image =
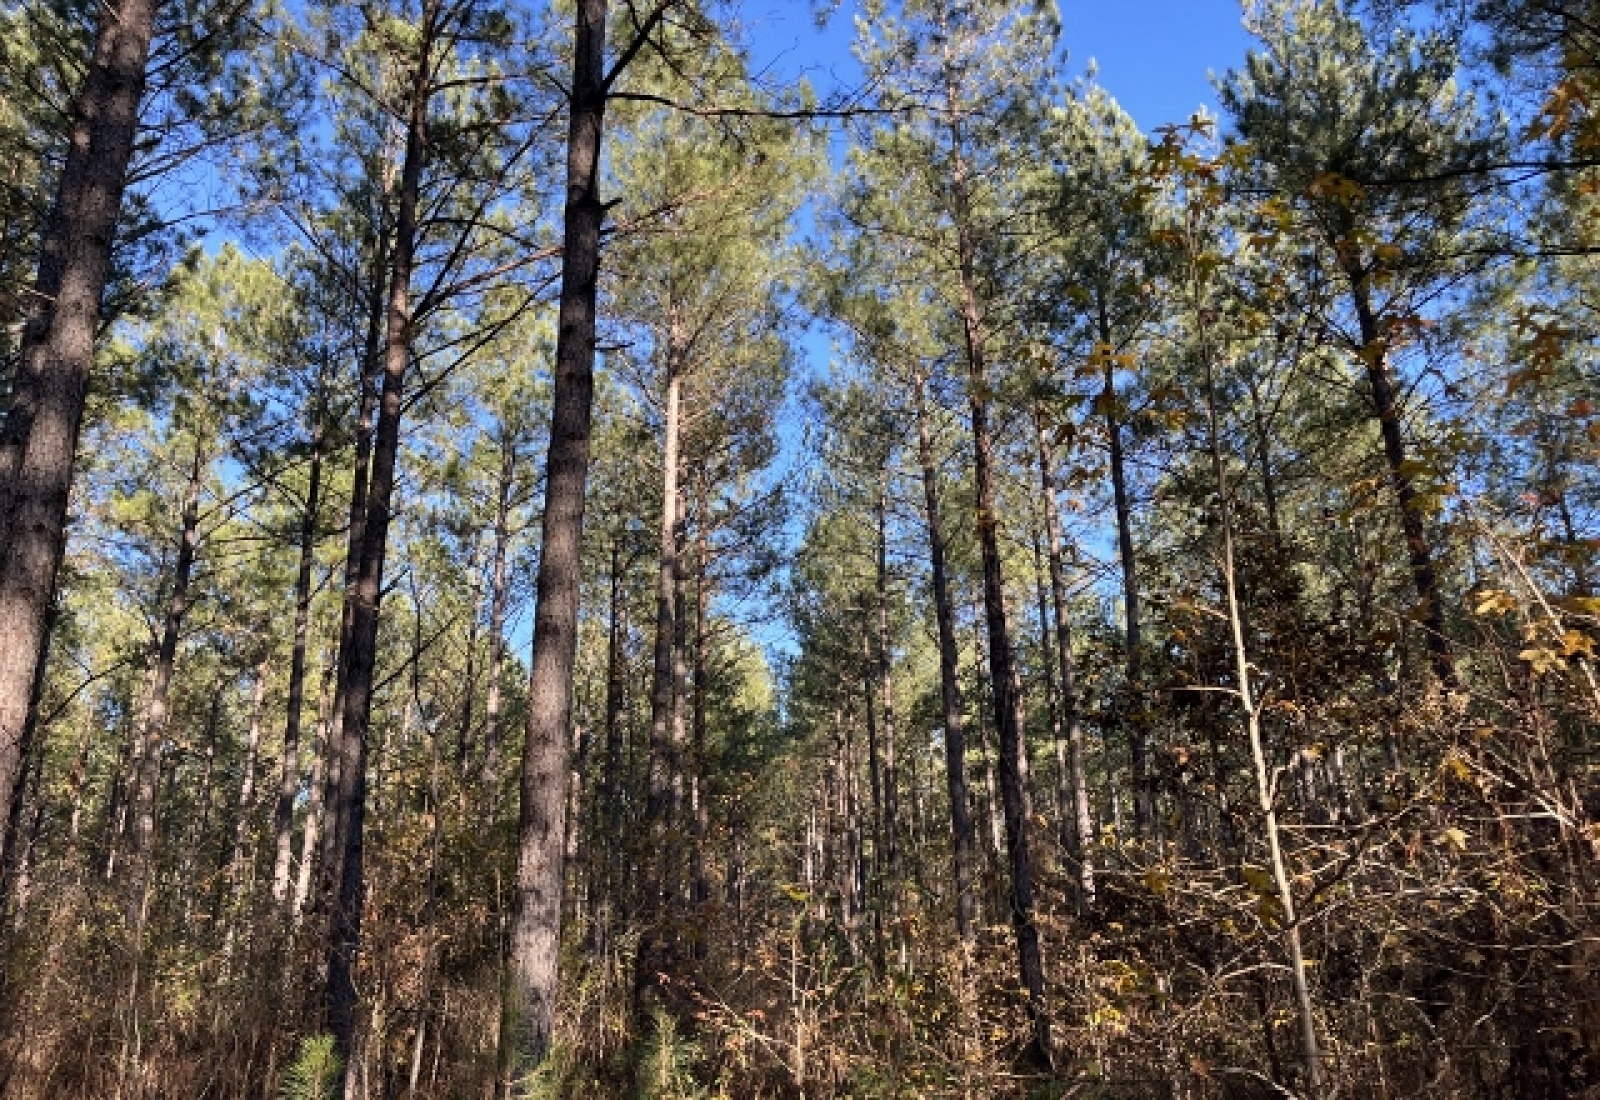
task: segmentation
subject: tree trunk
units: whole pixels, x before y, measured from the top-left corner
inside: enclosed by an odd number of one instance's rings
[[[988,844],[990,860],[996,881],[1003,878],[1002,855],[1004,848],[1004,828],[992,743],[988,727],[985,699],[988,694],[984,667],[987,662],[987,646],[984,639],[985,624],[981,611],[974,605],[973,610],[974,652],[974,703],[979,751],[983,769],[984,807],[988,823]]]
[[[1148,765],[1147,731],[1142,681],[1142,641],[1140,591],[1132,529],[1132,513],[1127,484],[1122,424],[1118,412],[1113,363],[1108,356],[1104,368],[1104,386],[1099,398],[1107,434],[1122,581],[1125,625],[1127,714],[1134,806],[1134,835],[1141,839],[1151,837],[1155,810]],[[1102,343],[1109,347],[1111,335],[1104,299],[1099,300],[1099,324]]]
[[[981,392],[986,383],[985,374],[976,371],[969,386],[975,462],[979,540],[982,557],[991,685],[998,738],[998,767],[1006,833],[1012,923],[1016,939],[1020,980],[1028,992],[1033,1028],[1032,1058],[1046,1070],[1054,1064],[1038,930],[1034,922],[1032,868],[1029,833],[1032,810],[1028,787],[1024,716],[1019,674],[1011,640],[1004,598],[987,403]]]
[[[10,405],[0,435],[0,862],[2,866],[28,755],[29,711],[45,655],[57,574],[63,553],[73,462],[86,399],[103,294],[109,276],[159,0],[114,0],[103,7],[85,80],[72,106],[71,136],[45,232]]]
[[[331,650],[325,660],[319,697],[317,727],[318,740],[313,750],[313,763],[300,849],[300,859],[294,891],[289,913],[291,925],[297,927],[309,897],[322,836],[328,831],[326,822],[327,808],[325,781],[329,760],[333,752],[332,704],[335,663]]]
[[[877,640],[876,667],[881,703],[881,724],[883,739],[883,866],[891,915],[897,916],[899,908],[900,870],[898,771],[895,713],[893,691],[887,544],[887,519],[889,470],[887,462],[881,474],[876,513],[876,564],[875,589]]]
[[[224,696],[223,685],[218,684],[212,695],[205,724],[201,772],[194,804],[196,809],[191,811],[192,822],[177,876],[180,882],[190,883],[193,870],[210,829],[213,800],[213,789],[222,705]],[[187,891],[185,895],[185,924],[189,921],[195,899],[195,891]]]
[[[625,786],[623,774],[624,725],[623,720],[627,674],[625,646],[627,633],[620,539],[614,537],[611,545],[608,612],[606,693],[604,708],[604,753],[600,783],[600,802],[601,828],[606,861],[604,880],[605,899],[611,906],[611,919],[618,920],[624,891],[622,879],[625,863],[622,854],[625,850],[622,797]]]
[[[386,315],[386,277],[390,270],[393,233],[387,219],[389,193],[386,179],[383,205],[373,249],[366,331],[359,370],[359,397],[355,427],[351,494],[347,523],[340,628],[335,666],[340,670],[334,681],[330,727],[327,734],[330,750],[323,780],[323,804],[331,819],[320,834],[321,888],[319,903],[327,906],[338,891],[337,877],[343,862],[337,854],[343,827],[337,817],[341,776],[341,752],[346,682],[342,672],[348,653],[364,542],[364,530],[371,475],[374,422],[378,411],[378,387],[383,365],[384,322]]]
[[[523,1094],[532,1087],[531,1074],[548,1053],[553,1026],[559,956],[567,732],[570,714],[582,571],[581,549],[592,418],[597,288],[604,207],[599,194],[601,141],[606,100],[605,49],[607,0],[578,0],[575,14],[573,79],[571,85],[563,262],[551,428],[523,758],[516,880],[501,1015],[498,1095]]]
[[[672,770],[672,728],[676,682],[675,669],[678,630],[677,599],[680,568],[679,555],[680,522],[677,513],[680,458],[681,380],[675,351],[669,348],[663,411],[663,449],[661,515],[658,540],[657,608],[651,698],[650,756],[646,816],[657,852],[664,851],[670,826]],[[653,906],[661,899],[651,898]]]
[[[290,886],[294,803],[300,784],[300,742],[312,593],[312,580],[317,540],[323,458],[324,421],[319,408],[313,423],[307,493],[299,531],[299,555],[295,586],[295,609],[292,646],[287,693],[287,707],[279,786],[274,806],[275,853],[272,886],[272,898],[280,908],[287,907]]]
[[[230,891],[238,901],[243,888],[244,873],[249,843],[251,810],[255,800],[255,780],[266,701],[268,666],[264,660],[256,669],[241,786],[235,815],[232,847],[229,863],[228,879]]]
[[[367,740],[372,701],[383,572],[395,479],[405,382],[411,354],[410,291],[417,235],[419,192],[427,148],[426,121],[433,74],[431,60],[438,8],[425,2],[411,93],[392,251],[384,343],[382,381],[362,530],[360,562],[349,604],[350,618],[349,644],[341,657],[340,681],[345,685],[337,752],[340,772],[334,807],[337,863],[331,905],[326,999],[329,1029],[344,1065],[347,1094],[352,1080],[348,1070],[355,1050],[357,995],[354,976],[359,948],[364,889],[363,865]]]
[[[82,820],[88,793],[90,763],[96,715],[92,697],[84,703],[84,720],[70,785],[71,793],[68,833],[68,850],[66,862],[70,864],[76,861],[83,827]]]
[[[1052,631],[1053,625],[1049,615],[1043,545],[1040,526],[1035,524],[1031,531],[1034,571],[1034,591],[1041,652],[1041,673],[1045,692],[1048,724],[1056,766],[1055,785],[1057,819],[1063,851],[1072,851],[1071,833],[1072,827],[1068,756],[1062,725],[1057,682],[1058,668]]]
[[[1034,922],[1032,868],[1029,836],[1031,801],[1027,785],[1027,765],[1022,692],[1005,608],[988,398],[990,389],[984,311],[977,288],[976,247],[971,222],[959,118],[953,84],[947,88],[952,148],[951,184],[966,361],[979,546],[981,551],[984,601],[988,628],[991,683],[999,745],[999,766],[1011,885],[1011,913],[1018,955],[1019,978],[1028,995],[1033,1031],[1030,1057],[1046,1070],[1054,1065],[1038,931]]]
[[[471,739],[471,730],[474,714],[476,678],[477,674],[476,661],[480,623],[480,607],[483,595],[478,557],[479,546],[475,537],[467,568],[472,576],[470,609],[465,652],[465,668],[463,674],[461,711],[458,719],[455,767],[460,774],[465,774]]]
[[[964,944],[971,945],[975,936],[976,900],[973,891],[974,828],[970,812],[965,760],[966,751],[954,609],[949,587],[940,504],[938,494],[939,477],[927,417],[924,383],[920,379],[917,388],[917,423],[919,458],[924,492],[932,584],[939,644],[940,680],[947,786],[950,810],[957,932]]]
[[[1446,633],[1433,549],[1427,534],[1422,504],[1415,486],[1404,439],[1398,396],[1388,357],[1388,341],[1371,306],[1364,275],[1351,274],[1351,285],[1362,341],[1360,357],[1365,365],[1383,443],[1384,454],[1397,503],[1431,665],[1442,686],[1452,690],[1457,684],[1453,651]]]
[[[505,645],[504,634],[508,600],[508,571],[511,497],[514,485],[516,450],[513,440],[507,435],[501,439],[501,463],[497,490],[490,584],[489,646],[483,739],[484,751],[480,784],[491,796],[491,810],[498,804],[494,794],[499,788],[500,755],[500,725],[502,705],[502,681]]]
[[[198,543],[199,508],[204,466],[202,447],[196,442],[185,494],[178,547],[167,609],[140,740],[142,751],[130,807],[133,826],[130,847],[130,890],[128,898],[130,924],[141,934],[151,878],[156,825],[156,803],[170,708],[169,695],[182,624],[189,607],[189,589]]]
[[[648,783],[645,815],[649,849],[643,863],[642,893],[645,919],[637,961],[636,987],[640,992],[650,987],[669,961],[671,938],[664,927],[669,911],[673,877],[669,870],[677,844],[674,831],[678,825],[674,787],[683,781],[679,757],[681,716],[680,675],[682,628],[679,605],[682,585],[680,493],[682,370],[674,323],[669,320],[670,334],[665,358],[667,375],[663,399],[663,444],[661,514],[658,536],[657,608],[651,686]]]
[[[874,932],[879,941],[877,945],[881,952],[883,870],[885,841],[883,797],[882,752],[876,712],[875,662],[869,633],[864,622],[861,634],[862,701],[867,737],[867,757],[871,802],[872,875],[867,879],[874,918]]]
[[[1063,542],[1054,486],[1054,459],[1046,424],[1040,419],[1038,443],[1046,545],[1054,617],[1062,715],[1067,735],[1071,816],[1074,841],[1073,854],[1079,864],[1079,884],[1086,907],[1092,908],[1095,900],[1095,880],[1090,848],[1093,842],[1093,826],[1086,773],[1084,740],[1063,560]]]
[[[707,850],[710,842],[709,765],[707,750],[708,727],[709,657],[709,549],[706,529],[708,506],[703,489],[698,496],[698,513],[695,557],[694,618],[692,649],[693,657],[692,680],[693,685],[690,750],[692,760],[690,797],[693,831],[690,875],[691,903],[694,908],[695,958],[704,958],[707,948],[704,932],[704,908],[709,903],[712,892],[708,869]]]

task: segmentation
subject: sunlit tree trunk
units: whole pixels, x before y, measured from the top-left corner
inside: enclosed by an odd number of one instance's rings
[[[141,748],[130,805],[132,828],[129,850],[129,918],[137,936],[142,935],[151,884],[156,829],[157,797],[170,715],[170,692],[182,626],[190,605],[189,592],[199,539],[199,511],[204,468],[203,447],[197,442],[194,447],[181,515],[180,532],[165,616],[140,737]]]
[[[290,897],[294,804],[300,783],[300,746],[305,687],[313,576],[321,499],[324,434],[324,419],[319,408],[314,414],[306,494],[299,532],[299,551],[294,592],[295,604],[292,647],[287,692],[287,711],[278,789],[274,805],[274,854],[272,894],[275,903],[285,910]]]
[[[354,978],[360,944],[364,891],[364,831],[367,797],[368,725],[371,713],[383,576],[396,475],[405,384],[411,356],[411,285],[417,240],[421,181],[427,154],[427,113],[433,79],[432,60],[439,10],[432,0],[423,4],[412,82],[390,263],[382,361],[382,376],[361,536],[360,563],[350,595],[348,644],[341,654],[340,680],[344,686],[337,750],[339,773],[334,806],[336,872],[331,897],[326,999],[329,1029],[344,1065],[347,1100],[355,1078],[347,1070],[354,1060],[358,993]]]
[[[510,550],[510,512],[516,465],[516,447],[509,433],[501,439],[501,459],[497,488],[490,581],[488,659],[483,738],[484,742],[481,786],[490,793],[492,808],[495,791],[499,788],[503,664],[505,659],[505,623],[509,598],[508,565]]]
[[[522,773],[516,880],[502,1002],[497,1095],[532,1089],[531,1072],[548,1054],[554,1021],[560,938],[567,730],[570,715],[582,572],[581,549],[593,403],[597,287],[604,207],[600,197],[600,153],[607,90],[605,63],[607,0],[580,0],[576,3],[566,183],[563,260],[552,412]]]
[[[1114,360],[1105,356],[1103,387],[1097,403],[1101,406],[1107,438],[1122,580],[1128,713],[1125,719],[1128,731],[1134,803],[1134,835],[1144,840],[1152,836],[1155,808],[1148,759],[1148,732],[1142,670],[1143,642],[1141,616],[1141,596],[1132,526],[1132,510],[1127,481],[1124,430],[1115,385]],[[1110,347],[1111,335],[1106,303],[1103,296],[1097,302],[1099,331],[1103,347]]]
[[[1066,588],[1061,525],[1055,491],[1053,450],[1047,426],[1041,418],[1038,427],[1038,450],[1044,523],[1059,676],[1062,717],[1068,748],[1068,803],[1074,841],[1073,853],[1079,864],[1079,885],[1086,907],[1093,907],[1095,899],[1095,875],[1090,850],[1093,840],[1093,826],[1086,771],[1084,737],[1076,666]]]
[[[970,811],[965,757],[966,753],[963,707],[959,678],[959,658],[955,625],[955,613],[947,574],[942,516],[938,492],[939,478],[926,409],[925,383],[920,380],[917,389],[917,418],[918,450],[925,501],[925,515],[929,544],[930,568],[939,645],[940,685],[947,785],[950,810],[957,932],[964,943],[970,944],[975,936],[976,900],[974,892],[974,829]]]
[[[75,453],[87,396],[101,311],[138,124],[159,0],[113,0],[100,6],[95,41],[82,85],[70,107],[70,137],[43,237],[37,275],[22,336],[20,361],[0,438],[0,866],[4,866],[29,751],[30,709],[44,660],[57,575],[64,552],[68,504]]]

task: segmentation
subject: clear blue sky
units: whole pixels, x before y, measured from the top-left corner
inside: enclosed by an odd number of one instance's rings
[[[1238,0],[1059,0],[1069,74],[1080,75],[1092,58],[1098,66],[1098,82],[1110,91],[1146,131],[1163,123],[1184,121],[1202,104],[1215,113],[1215,99],[1207,74],[1239,66],[1251,41],[1241,26],[1241,6]],[[818,30],[812,0],[749,0],[739,8],[758,66],[771,65],[773,78],[791,78],[804,73],[821,92],[850,82],[856,71],[849,52],[855,6],[846,0]]]

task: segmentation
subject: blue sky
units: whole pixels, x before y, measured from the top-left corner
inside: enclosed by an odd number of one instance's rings
[[[1098,68],[1098,79],[1146,130],[1165,123],[1184,121],[1202,104],[1215,113],[1215,99],[1207,74],[1239,66],[1251,41],[1242,27],[1239,0],[1058,0],[1070,75],[1081,74],[1092,58]],[[748,0],[740,12],[758,65],[771,65],[774,78],[805,74],[821,92],[849,81],[856,71],[849,54],[854,4],[843,2],[820,31],[816,26],[815,5],[807,0]]]

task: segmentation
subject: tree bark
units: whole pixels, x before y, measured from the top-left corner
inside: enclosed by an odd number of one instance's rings
[[[469,555],[468,570],[472,577],[471,598],[465,653],[465,666],[463,674],[461,711],[458,719],[455,768],[464,776],[469,753],[474,712],[477,671],[476,664],[480,623],[480,609],[483,597],[478,556],[478,540],[474,538],[473,547]]]
[[[1038,930],[1034,921],[1029,830],[1031,803],[1028,787],[1023,695],[1005,608],[988,397],[990,387],[984,310],[977,286],[977,249],[971,222],[966,163],[962,151],[960,117],[952,77],[947,89],[952,157],[951,187],[966,364],[978,531],[989,642],[989,659],[999,751],[1000,784],[1006,827],[1012,921],[1018,955],[1019,978],[1027,993],[1033,1028],[1029,1057],[1045,1070],[1054,1064]]]
[[[327,809],[325,782],[329,759],[333,753],[332,702],[334,691],[335,660],[331,651],[325,659],[318,705],[317,742],[313,750],[313,761],[308,800],[302,832],[299,867],[289,913],[291,926],[298,926],[310,894],[316,862],[319,857],[321,837],[328,831],[326,823]]]
[[[228,881],[230,890],[236,901],[241,893],[250,835],[251,810],[255,799],[256,774],[266,702],[268,665],[264,661],[256,667],[241,786],[234,821],[234,832],[229,863]]]
[[[984,638],[985,624],[981,610],[975,604],[972,610],[974,641],[974,703],[978,747],[983,768],[984,808],[988,824],[988,853],[996,881],[1003,877],[1004,827],[991,737],[989,732],[985,702],[987,674],[984,670],[987,660],[987,645]]]
[[[665,929],[674,882],[671,870],[677,845],[679,798],[683,778],[680,755],[682,710],[680,666],[682,662],[683,625],[680,620],[683,578],[681,496],[679,484],[682,407],[682,363],[674,319],[669,318],[665,358],[666,378],[663,400],[663,444],[661,514],[658,536],[657,608],[651,686],[648,783],[645,816],[650,848],[643,864],[642,892],[645,916],[637,962],[635,989],[643,991],[655,985],[655,976],[665,968],[670,958],[672,938]]]
[[[0,435],[0,862],[3,866],[29,748],[29,714],[45,655],[56,580],[65,545],[66,523],[74,457],[87,396],[102,299],[109,276],[159,0],[114,0],[103,7],[85,80],[73,104],[70,141],[45,232],[10,405]]]
[[[575,14],[573,79],[571,84],[563,263],[547,474],[522,771],[516,879],[501,1014],[498,1096],[528,1094],[532,1072],[548,1054],[553,1029],[560,937],[567,740],[581,588],[581,549],[593,406],[597,290],[604,207],[600,197],[600,158],[606,97],[605,55],[607,0],[578,0]]]
[[[275,856],[272,883],[272,898],[280,908],[287,907],[290,895],[294,801],[300,785],[300,745],[315,553],[317,541],[323,459],[324,420],[319,407],[312,428],[307,490],[299,533],[299,554],[295,585],[295,606],[292,647],[287,692],[287,708],[279,786],[274,805]]]
[[[1106,425],[1124,604],[1130,766],[1134,798],[1134,835],[1142,840],[1152,835],[1155,809],[1148,764],[1147,732],[1142,681],[1142,641],[1140,589],[1132,527],[1132,513],[1128,489],[1122,425],[1118,412],[1113,362],[1108,356],[1104,368],[1104,384],[1099,400]],[[1099,301],[1099,329],[1103,346],[1110,347],[1111,333],[1104,298]]]
[[[323,779],[323,804],[331,827],[321,829],[319,858],[322,864],[319,904],[329,905],[337,894],[341,860],[338,856],[344,825],[338,818],[344,704],[346,685],[343,669],[350,644],[356,594],[359,581],[372,462],[373,430],[379,402],[378,388],[384,362],[383,348],[387,302],[385,293],[394,233],[387,219],[389,193],[387,181],[373,248],[369,298],[367,302],[367,325],[358,374],[359,397],[355,427],[351,493],[347,523],[341,613],[331,714],[331,726],[327,733],[330,749]]]
[[[604,879],[605,899],[612,908],[612,919],[618,919],[624,894],[622,876],[625,863],[622,854],[626,849],[623,831],[623,789],[624,712],[627,671],[625,647],[627,632],[620,538],[614,537],[611,545],[608,612],[606,693],[604,708],[604,743],[600,791],[601,828],[607,855]]]
[[[679,553],[680,520],[677,514],[682,380],[676,350],[669,347],[667,358],[667,377],[663,405],[663,447],[661,513],[658,538],[657,608],[652,677],[650,747],[646,817],[657,852],[664,850],[670,828],[673,721],[676,680],[675,669],[678,631],[677,604],[680,568]]]
[[[975,937],[976,899],[973,891],[975,836],[970,810],[965,758],[966,754],[963,709],[959,679],[959,659],[955,628],[955,614],[948,581],[941,510],[938,494],[939,476],[926,414],[925,385],[920,379],[917,386],[917,417],[918,449],[924,496],[940,664],[940,683],[947,785],[950,811],[957,933],[964,944],[971,945]]]
[[[1072,852],[1072,820],[1068,757],[1058,696],[1056,648],[1052,635],[1053,625],[1048,609],[1047,576],[1040,524],[1035,523],[1031,532],[1034,569],[1034,591],[1041,652],[1041,673],[1045,691],[1048,724],[1056,767],[1055,783],[1056,807],[1062,851]]]
[[[1445,627],[1434,552],[1427,534],[1425,519],[1408,460],[1395,381],[1389,363],[1387,339],[1372,308],[1364,276],[1351,273],[1351,286],[1362,342],[1359,356],[1365,365],[1391,483],[1396,499],[1431,666],[1441,685],[1451,690],[1458,686],[1453,652]]]
[[[196,442],[186,487],[177,552],[165,617],[140,738],[142,748],[130,807],[133,826],[130,843],[128,912],[131,924],[141,935],[151,881],[156,825],[156,803],[170,708],[169,695],[183,620],[189,608],[189,590],[198,543],[199,509],[204,467],[202,447]]]
[[[693,829],[690,875],[690,900],[694,908],[695,958],[704,958],[707,948],[704,932],[705,909],[712,895],[707,854],[710,837],[708,734],[710,615],[709,548],[707,533],[708,507],[703,487],[698,496],[694,564],[695,569],[692,682],[693,686],[690,728],[691,782],[690,801]]]
[[[1044,513],[1045,536],[1054,618],[1062,716],[1067,738],[1070,806],[1074,841],[1073,854],[1079,865],[1079,884],[1086,908],[1092,908],[1095,901],[1095,878],[1090,849],[1093,842],[1093,826],[1086,773],[1084,739],[1063,561],[1063,541],[1054,485],[1054,458],[1046,424],[1041,418],[1038,427],[1038,449]]]
[[[883,872],[887,887],[890,912],[897,915],[899,907],[900,871],[898,772],[895,711],[893,693],[891,632],[890,627],[887,519],[889,471],[887,461],[880,477],[879,495],[876,506],[875,587],[877,650],[876,655],[877,677],[881,703],[881,724],[883,740]]]
[[[420,37],[413,75],[391,259],[385,326],[382,381],[362,529],[360,562],[351,596],[349,643],[341,657],[340,679],[344,686],[338,747],[339,776],[334,807],[337,869],[331,907],[326,998],[329,1029],[343,1063],[345,1090],[349,1092],[356,1031],[357,990],[354,979],[360,940],[364,894],[363,857],[368,727],[371,712],[383,571],[394,490],[405,382],[411,355],[411,283],[418,229],[419,192],[427,150],[427,115],[433,77],[431,61],[438,9],[431,0],[424,4]]]
[[[484,724],[484,752],[480,784],[491,793],[491,808],[498,802],[492,794],[499,789],[500,750],[500,725],[502,706],[502,681],[505,646],[505,623],[508,600],[508,567],[510,536],[510,512],[515,473],[516,451],[514,440],[508,434],[501,439],[501,462],[497,489],[490,584],[489,646]]]

